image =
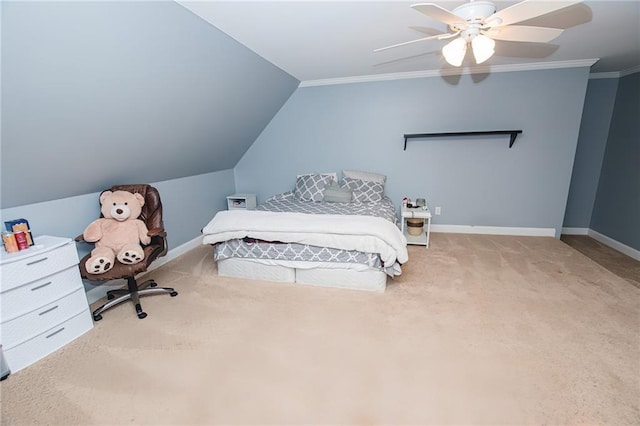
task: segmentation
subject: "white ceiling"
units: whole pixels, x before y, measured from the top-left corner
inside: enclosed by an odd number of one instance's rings
[[[445,63],[440,51],[446,41],[426,41],[375,53],[374,49],[426,36],[410,26],[431,29],[435,35],[446,31],[446,26],[410,8],[416,1],[209,1],[176,0],[181,4],[264,58],[303,82],[428,71],[450,73],[453,67]],[[561,36],[548,44],[521,43],[497,41],[496,54],[485,64],[496,69],[502,67],[548,66],[539,64],[551,62],[561,64],[591,59],[599,59],[592,67],[592,73],[625,73],[640,66],[640,0],[613,1],[613,0],[583,2],[553,13],[527,21],[522,24],[560,28],[565,30]],[[432,1],[450,11],[464,1]],[[496,6],[499,11],[517,1],[495,1]],[[462,72],[469,71],[474,64],[468,57],[462,67]]]

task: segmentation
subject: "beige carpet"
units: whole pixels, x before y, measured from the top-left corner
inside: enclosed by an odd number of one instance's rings
[[[561,240],[615,274],[625,279],[633,285],[640,288],[640,261],[634,259],[586,235],[562,235]]]
[[[179,297],[153,296],[142,299],[148,318],[137,320],[130,303],[105,313],[94,329],[58,352],[1,382],[2,425],[178,424],[509,424],[640,424],[640,290],[562,242],[551,238],[433,234],[431,249],[413,245],[402,276],[389,284],[384,294],[219,278],[208,247],[198,248],[152,273],[161,284],[176,286]]]

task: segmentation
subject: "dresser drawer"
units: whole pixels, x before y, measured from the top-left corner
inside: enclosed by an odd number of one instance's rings
[[[2,344],[4,348],[9,349],[34,337],[48,329],[53,325],[61,323],[87,309],[88,306],[84,289],[78,289],[77,291],[67,296],[39,308],[27,314],[21,316],[9,321],[3,322],[0,326]]]
[[[79,262],[77,251],[74,242],[68,243],[52,250],[42,252],[16,261],[3,264],[1,267],[2,280],[0,284],[0,291],[4,292],[8,290],[52,274],[78,264]]]
[[[2,314],[2,322],[6,322],[42,306],[59,299],[79,289],[84,289],[78,268],[75,264],[74,266],[55,274],[29,283],[6,292],[0,293],[0,307]]]
[[[19,345],[9,349],[5,349],[3,344],[3,349],[6,361],[12,373],[15,373],[23,368],[36,362],[90,330],[93,326],[91,315],[88,309],[62,323],[49,329],[29,340]]]

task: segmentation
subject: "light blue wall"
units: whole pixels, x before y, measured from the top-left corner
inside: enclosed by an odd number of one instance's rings
[[[635,73],[620,79],[617,90],[615,104],[600,176],[590,227],[594,230],[630,247],[640,250],[640,114],[640,73]]]
[[[0,208],[8,208],[95,193],[117,182],[160,182],[232,168],[298,85],[297,80],[173,1],[2,1],[2,100],[2,139]]]
[[[501,73],[489,75],[464,75],[457,78],[424,78],[368,83],[299,88],[269,124],[234,169],[237,191],[256,192],[261,203],[267,196],[293,189],[296,173],[338,171],[348,168],[384,173],[388,176],[386,191],[397,205],[404,196],[426,198],[430,206],[442,206],[442,215],[434,218],[436,224],[541,228],[553,228],[559,236],[563,220],[587,83],[588,68]],[[409,141],[407,151],[403,151],[403,133],[494,130],[499,129],[523,129],[512,149],[508,149],[508,137],[430,139]]]
[[[612,116],[618,83],[618,79],[591,79],[588,84],[571,182],[563,226],[570,228],[589,228],[599,179]]]
[[[163,205],[163,217],[170,250],[201,235],[200,231],[218,211],[226,209],[226,196],[234,192],[233,170],[227,170],[167,181],[152,183],[159,191]],[[89,223],[100,216],[99,192],[94,193],[0,210],[0,221],[25,217],[29,222],[34,235],[50,235],[74,238],[81,234]],[[81,255],[89,251],[88,244],[79,244],[79,250]],[[135,183],[119,181],[113,184]]]

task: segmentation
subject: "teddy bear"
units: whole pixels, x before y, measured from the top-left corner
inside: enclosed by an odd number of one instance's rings
[[[124,264],[137,264],[145,258],[144,251],[140,244],[149,244],[151,239],[148,235],[148,230],[144,222],[138,219],[142,211],[144,200],[142,194],[119,190],[117,191],[105,191],[100,195],[101,211],[103,217],[94,221],[85,228],[83,235],[85,241],[95,243],[95,247],[92,251],[90,258],[85,262],[86,271],[91,274],[100,274],[108,271],[113,268],[115,259]]]

